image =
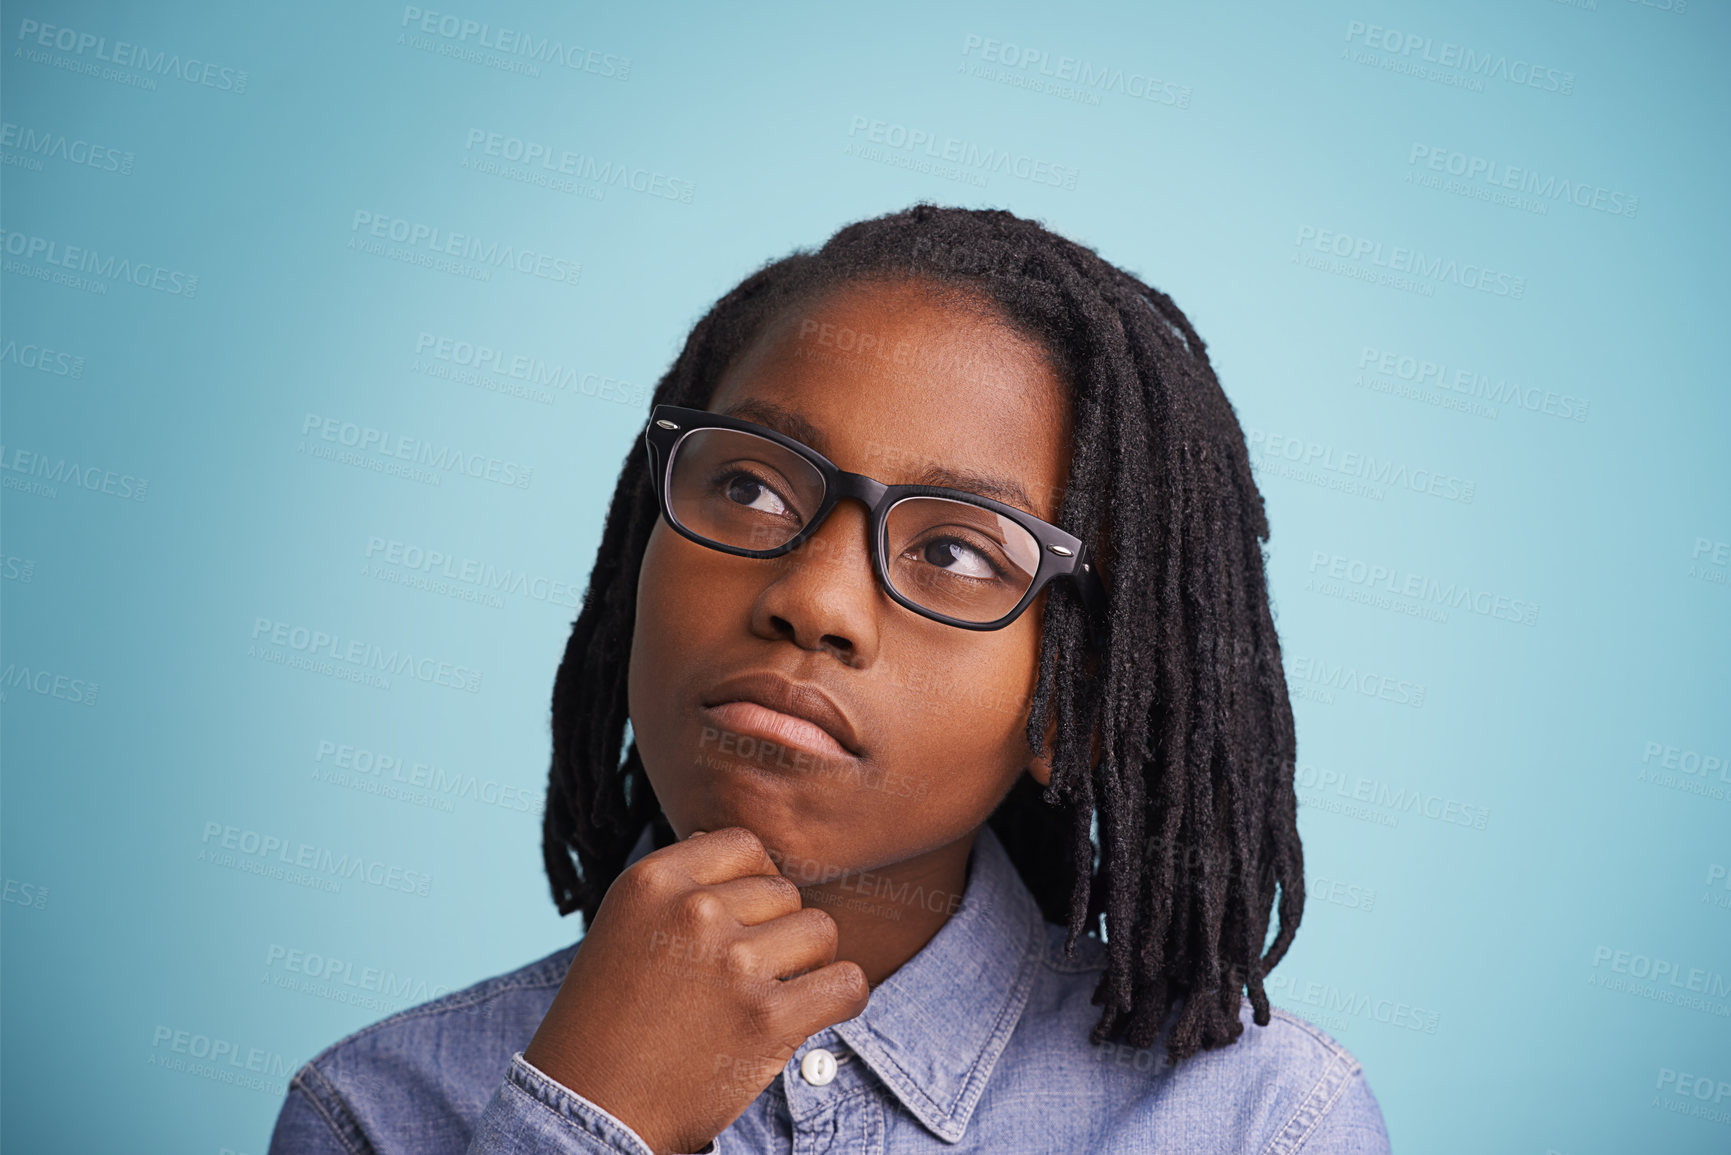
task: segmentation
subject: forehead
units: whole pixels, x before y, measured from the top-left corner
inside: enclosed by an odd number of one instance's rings
[[[846,287],[781,312],[725,372],[708,406],[711,411],[734,414],[805,441],[847,471],[866,473],[887,483],[939,484],[977,491],[1054,520],[1070,459],[1068,388],[1042,348],[1013,329],[989,308],[912,284],[873,283]]]

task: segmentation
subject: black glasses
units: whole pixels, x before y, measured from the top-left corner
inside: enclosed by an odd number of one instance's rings
[[[1013,622],[1048,582],[1059,577],[1074,581],[1097,631],[1106,591],[1092,564],[1090,550],[1080,539],[1021,509],[963,490],[923,485],[886,485],[863,474],[846,472],[805,444],[761,425],[707,411],[663,404],[654,406],[645,433],[655,490],[667,525],[690,540],[732,555],[760,558],[780,557],[809,540],[841,498],[856,498],[868,507],[873,565],[882,587],[896,602],[923,616],[968,630],[997,630]]]

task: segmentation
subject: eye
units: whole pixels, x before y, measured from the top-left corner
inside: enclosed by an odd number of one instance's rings
[[[788,516],[792,510],[768,481],[749,472],[736,467],[724,471],[717,476],[714,483],[726,499],[736,504],[778,517]]]
[[[934,536],[911,548],[909,552],[917,554],[922,561],[954,576],[985,581],[995,580],[1001,576],[1001,570],[993,563],[988,554],[962,537],[951,535]]]

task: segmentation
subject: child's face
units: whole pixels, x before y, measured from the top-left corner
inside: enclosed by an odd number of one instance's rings
[[[880,868],[953,843],[982,824],[1032,760],[1023,733],[1034,686],[1045,592],[1010,625],[994,632],[965,630],[922,617],[894,602],[879,586],[869,554],[866,510],[844,499],[804,546],[776,560],[733,557],[687,540],[657,520],[641,568],[628,688],[635,741],[654,789],[677,835],[740,824],[760,836],[791,877]],[[1067,388],[1040,348],[982,311],[943,303],[912,286],[849,286],[779,317],[723,376],[708,409],[727,414],[746,402],[768,403],[801,416],[824,437],[814,447],[844,470],[865,473],[889,484],[914,482],[930,465],[1015,482],[1029,499],[1008,502],[1054,522],[1069,464],[1070,416]],[[702,707],[723,680],[761,670],[821,687],[852,723],[860,753],[819,754],[773,745],[721,725]],[[773,427],[761,409],[736,415]]]

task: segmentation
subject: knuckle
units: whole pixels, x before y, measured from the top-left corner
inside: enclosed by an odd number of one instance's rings
[[[766,853],[764,845],[760,838],[750,829],[743,827],[733,827],[728,829],[749,851],[755,854],[762,854]]]
[[[869,984],[862,967],[850,960],[838,964],[835,974],[835,993],[846,1002],[863,1003],[869,998]]]
[[[803,909],[808,912],[805,916],[810,924],[811,932],[820,940],[833,944],[839,940],[839,927],[834,918],[827,910],[814,907]]]
[[[712,926],[721,922],[726,916],[726,904],[714,893],[705,889],[697,889],[686,892],[678,902],[680,913],[689,925]]]
[[[749,847],[756,847],[756,849],[763,849],[763,843],[748,829],[743,826],[726,826],[716,831],[717,835],[724,835],[736,842],[740,842]]]
[[[737,846],[742,854],[760,861],[768,856],[762,840],[751,829],[741,826],[730,826],[713,832],[709,837],[720,837],[728,840]]]
[[[722,958],[729,972],[744,974],[755,974],[760,961],[755,947],[747,940],[735,939],[722,947]]]
[[[674,871],[663,861],[654,861],[646,858],[634,864],[621,873],[614,885],[624,885],[628,893],[640,896],[656,895],[671,889],[675,882]]]

